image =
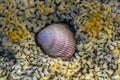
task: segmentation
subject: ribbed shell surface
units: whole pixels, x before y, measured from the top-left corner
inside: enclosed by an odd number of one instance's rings
[[[58,58],[58,57],[62,59],[63,60],[65,60],[71,57],[73,54],[75,50],[75,41],[73,33],[71,32],[66,24],[53,24],[48,26],[38,33],[37,38],[37,40],[43,48],[46,53],[47,54],[52,57]]]

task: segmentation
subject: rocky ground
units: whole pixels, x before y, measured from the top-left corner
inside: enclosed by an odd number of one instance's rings
[[[0,80],[120,80],[120,0],[0,0]],[[44,54],[41,48],[36,43],[35,37],[38,31],[42,29],[48,25],[57,22],[63,22],[70,25],[70,27],[74,32],[76,40],[76,50],[73,56],[68,60],[64,61],[58,58],[52,58],[49,56]]]

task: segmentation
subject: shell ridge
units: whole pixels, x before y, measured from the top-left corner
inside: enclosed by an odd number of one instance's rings
[[[44,50],[45,50],[46,54],[47,54],[52,57],[64,59],[63,60],[70,58],[73,54],[75,50],[75,40],[74,36],[70,30],[69,29],[67,25],[63,24],[53,24],[51,25],[50,25],[41,31],[42,32],[38,34],[38,42],[42,45]],[[45,42],[44,40],[45,38]],[[42,41],[39,41],[40,40]],[[41,43],[42,42],[44,43]]]

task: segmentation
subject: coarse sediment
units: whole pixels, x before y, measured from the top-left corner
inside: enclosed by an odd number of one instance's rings
[[[120,1],[118,0],[90,0],[82,1],[84,0],[0,0],[0,80],[59,80],[83,80],[81,79],[90,80],[120,80]],[[44,54],[40,47],[36,45],[35,37],[39,30],[43,29],[47,25],[57,22],[63,22],[68,23],[75,29],[76,47],[76,51],[72,57],[72,58],[66,61],[62,61],[61,59],[57,58],[52,58]]]

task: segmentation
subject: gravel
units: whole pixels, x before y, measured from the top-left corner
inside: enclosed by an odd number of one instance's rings
[[[120,27],[120,1],[116,0],[88,0],[85,1],[81,0],[45,0],[8,0],[0,0],[0,80],[59,80],[82,80],[80,79],[89,80],[120,80],[120,73],[119,75],[120,69]],[[61,59],[57,58],[52,58],[44,53],[37,43],[35,39],[36,34],[42,29],[48,25],[57,22],[63,22],[70,25],[70,27],[74,32],[76,40],[76,51],[73,56],[73,57],[66,61],[62,61]]]

